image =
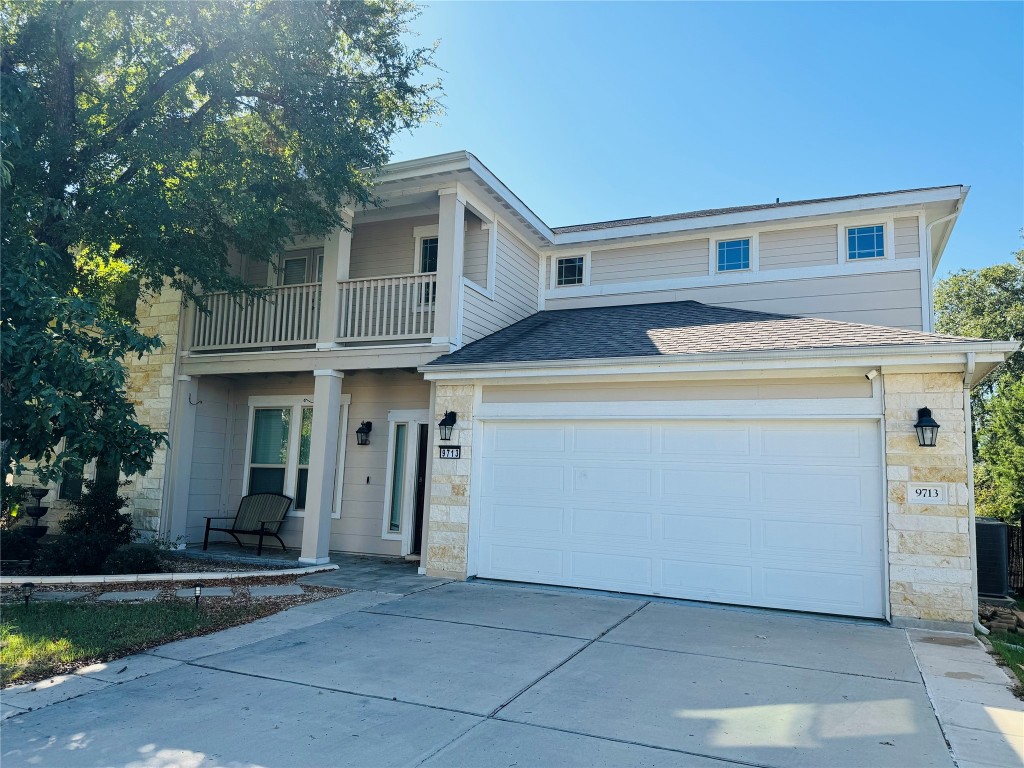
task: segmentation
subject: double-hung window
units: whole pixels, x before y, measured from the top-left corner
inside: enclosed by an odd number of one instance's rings
[[[884,258],[884,225],[870,225],[866,226],[852,227],[847,228],[847,257],[851,260]]]
[[[750,238],[722,241],[717,242],[717,272],[747,270],[751,269],[750,256]]]

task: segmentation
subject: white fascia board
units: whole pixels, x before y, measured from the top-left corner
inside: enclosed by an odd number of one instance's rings
[[[930,203],[957,200],[963,196],[965,187],[959,185],[915,192],[902,192],[883,195],[872,195],[836,201],[793,205],[770,209],[765,209],[640,224],[613,228],[554,234],[554,245],[580,244],[612,239],[650,235],[655,235],[784,220],[796,218],[839,214],[893,207],[923,205]]]
[[[760,352],[708,353],[655,357],[590,359],[511,363],[420,366],[419,370],[427,381],[527,378],[556,375],[563,376],[591,376],[654,373],[678,373],[759,369],[858,367],[875,367],[885,364],[946,364],[961,366],[965,364],[968,351],[974,353],[978,365],[989,364],[993,367],[1001,363],[1021,346],[1019,342],[972,342],[932,344],[823,348],[804,350],[776,350]]]
[[[540,232],[543,237],[550,243],[554,243],[556,237],[548,225],[536,214],[480,161],[470,153],[467,153],[469,161],[469,169],[496,192],[519,216]]]
[[[469,153],[464,151],[448,153],[392,163],[383,166],[380,171],[374,178],[374,184],[380,184],[407,180],[427,175],[455,172],[469,168]]]

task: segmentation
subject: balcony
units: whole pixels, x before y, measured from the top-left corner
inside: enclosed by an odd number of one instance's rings
[[[436,315],[436,273],[422,273],[337,282],[337,302],[324,307],[321,283],[311,283],[274,287],[257,296],[227,293],[213,293],[206,296],[206,312],[196,312],[191,341],[191,350],[198,352],[219,352],[310,347],[321,341],[332,340],[340,344],[379,344],[397,341],[428,340],[433,335]],[[322,321],[335,328],[333,339],[320,337],[320,326]],[[321,318],[333,308],[337,308],[337,318]]]

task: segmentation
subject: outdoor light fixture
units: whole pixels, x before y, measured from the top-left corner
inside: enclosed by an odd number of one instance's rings
[[[194,591],[195,607],[198,608],[203,587],[203,584],[197,583],[195,586]]]
[[[936,447],[937,435],[940,425],[932,418],[932,414],[930,408],[922,408],[918,410],[918,419],[914,426],[921,447]]]
[[[453,411],[446,411],[443,418],[438,424],[440,432],[440,439],[443,441],[448,441],[451,439],[452,431],[457,419],[457,413]]]
[[[25,606],[27,607],[28,605],[35,586],[32,582],[26,582],[21,585],[21,592],[24,599]]]
[[[368,445],[370,441],[369,436],[372,429],[372,422],[368,421],[363,421],[360,426],[356,431],[357,445],[363,446]]]

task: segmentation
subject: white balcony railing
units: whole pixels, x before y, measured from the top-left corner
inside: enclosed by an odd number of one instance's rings
[[[424,273],[338,282],[339,310],[337,342],[404,340],[430,337],[433,333],[436,308],[436,273]]]
[[[239,349],[314,344],[318,336],[321,299],[321,286],[318,282],[272,288],[257,297],[228,293],[214,293],[206,296],[207,312],[196,311],[191,349],[196,350]]]

